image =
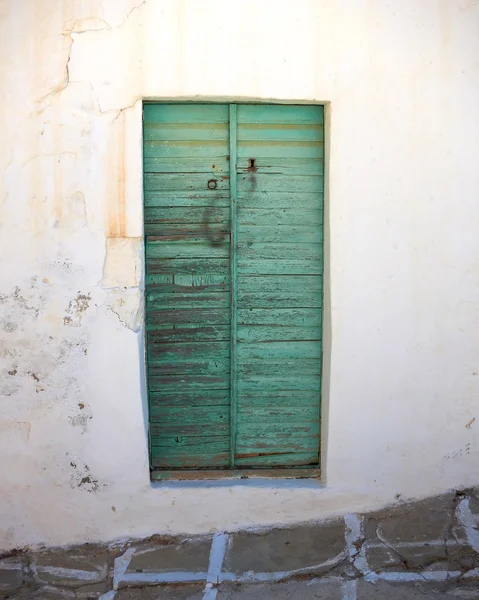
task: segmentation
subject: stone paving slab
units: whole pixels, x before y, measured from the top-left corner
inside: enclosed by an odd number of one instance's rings
[[[0,591],[5,590],[16,589],[22,586],[25,582],[24,567],[24,563],[21,556],[13,556],[0,560]]]
[[[100,584],[106,582],[108,574],[109,553],[107,547],[91,544],[87,544],[71,550],[65,550],[60,554],[55,550],[48,550],[35,553],[30,566],[37,583],[53,586],[63,586],[75,588],[81,588],[87,585]]]
[[[445,584],[433,584],[413,582],[401,583],[390,583],[381,581],[373,584],[363,581],[359,581],[357,585],[357,600],[458,600],[462,599],[473,600],[479,599],[479,584],[457,586],[446,588]]]
[[[126,570],[126,574],[137,573],[191,572],[208,572],[210,550],[213,537],[209,536],[183,540],[173,544],[166,544],[159,547],[152,543],[138,546]]]
[[[325,583],[314,581],[292,581],[287,583],[269,584],[231,585],[224,585],[220,586],[216,600],[261,600],[265,599],[284,600],[342,600],[341,589],[340,583]]]
[[[278,529],[262,533],[243,533],[233,534],[230,539],[223,566],[224,570],[237,574],[242,574],[250,571],[267,573],[305,569],[324,564],[324,569],[319,568],[317,572],[326,571],[344,559],[345,535],[345,529],[344,520],[327,523],[296,527],[292,529]]]
[[[126,588],[118,591],[114,600],[203,600],[205,584],[197,585],[167,586],[152,586],[145,588]]]

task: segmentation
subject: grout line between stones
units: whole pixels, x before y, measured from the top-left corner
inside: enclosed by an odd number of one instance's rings
[[[217,595],[217,586],[219,582],[227,546],[229,539],[229,535],[225,533],[216,533],[213,538],[210,551],[209,563],[203,600],[215,600]]]
[[[342,600],[357,600],[357,580],[353,579],[354,580],[346,580],[341,583],[341,596]]]

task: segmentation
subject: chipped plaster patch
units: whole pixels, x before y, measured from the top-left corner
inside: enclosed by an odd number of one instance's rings
[[[123,288],[138,287],[140,282],[140,251],[142,243],[142,238],[138,237],[110,237],[106,239],[106,253],[104,263],[102,279],[100,285],[105,288]]]
[[[72,472],[70,476],[70,485],[72,489],[78,489],[82,491],[93,492],[98,491],[106,486],[90,473],[90,467],[86,464],[82,464],[74,460],[70,460],[70,465]]]
[[[89,307],[91,299],[91,294],[84,294],[78,291],[77,296],[69,302],[69,304],[66,310],[66,314],[63,319],[63,324],[66,326],[79,327],[82,320],[83,314]]]
[[[107,308],[113,312],[117,316],[120,323],[130,329],[134,332],[138,332],[141,328],[143,320],[142,315],[142,292],[137,288],[114,288],[109,290],[106,302]]]

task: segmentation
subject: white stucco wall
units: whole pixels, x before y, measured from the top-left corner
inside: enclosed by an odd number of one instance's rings
[[[0,224],[0,547],[42,543],[59,544],[170,532],[199,532],[243,526],[325,518],[336,513],[373,508],[395,500],[435,494],[448,488],[479,484],[479,5],[478,0],[144,0],[0,0],[1,219]],[[328,103],[329,131],[328,257],[323,446],[323,486],[278,483],[216,486],[150,485],[145,432],[141,285],[142,273],[141,104],[143,99],[266,99]]]

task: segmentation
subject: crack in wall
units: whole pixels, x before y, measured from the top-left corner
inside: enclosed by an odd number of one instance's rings
[[[56,86],[53,90],[46,94],[37,101],[38,104],[42,104],[45,100],[51,97],[59,94],[67,88],[70,82],[70,72],[69,67],[71,59],[73,48],[74,40],[71,33],[66,34],[62,33],[60,35],[70,40],[65,68],[65,72],[63,82]]]

